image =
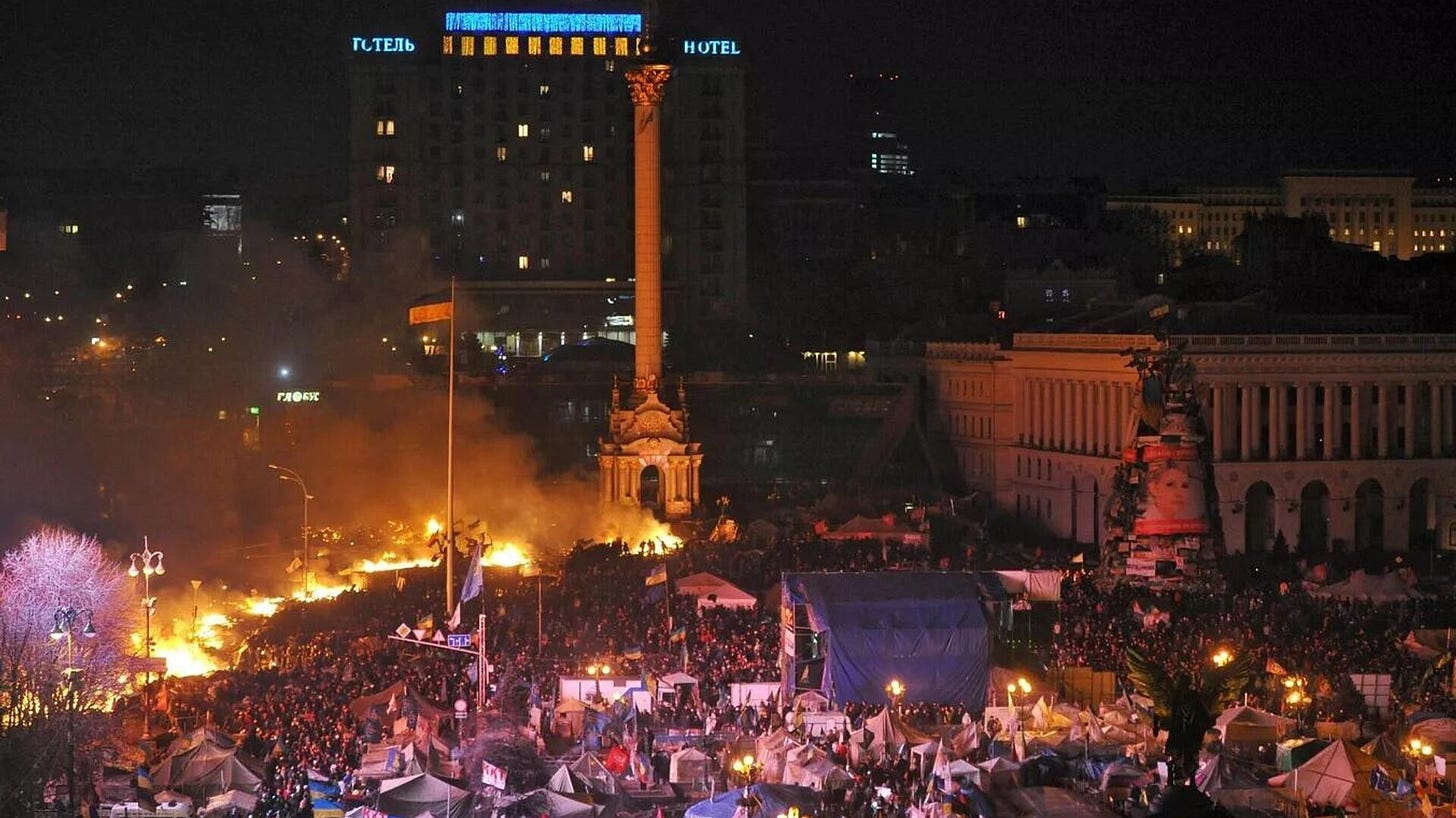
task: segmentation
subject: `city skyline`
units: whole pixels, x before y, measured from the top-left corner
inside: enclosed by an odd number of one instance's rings
[[[1454,157],[1443,137],[1456,123],[1456,111],[1440,102],[1456,90],[1443,65],[1453,23],[1433,2],[1386,8],[1351,0],[1307,8],[1279,9],[1243,2],[1211,8],[1178,8],[1100,0],[1064,4],[923,4],[912,14],[885,7],[807,3],[776,9],[759,2],[690,13],[685,26],[739,40],[748,72],[748,125],[751,154],[811,152],[834,137],[822,123],[847,122],[851,72],[898,71],[906,81],[906,134],[914,166],[928,171],[953,167],[990,177],[1092,175],[1104,177],[1110,189],[1132,192],[1150,180],[1235,183],[1262,179],[1295,167],[1407,169],[1422,177],[1446,175]],[[341,199],[345,185],[347,106],[345,71],[350,35],[377,32],[363,10],[341,3],[201,7],[167,1],[144,9],[22,6],[3,36],[12,71],[2,100],[11,126],[0,139],[0,160],[15,170],[86,165],[179,165],[237,172],[245,193]],[[394,7],[367,11],[377,17],[410,10]],[[484,8],[490,5],[440,4],[432,8]]]

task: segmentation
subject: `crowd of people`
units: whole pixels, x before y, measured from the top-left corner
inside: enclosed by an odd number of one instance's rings
[[[559,577],[547,583],[509,571],[486,570],[483,594],[467,603],[465,623],[485,614],[487,650],[496,669],[496,705],[524,713],[535,711],[543,750],[552,726],[551,711],[562,677],[580,677],[588,664],[610,664],[612,677],[634,679],[680,670],[698,680],[692,696],[669,697],[644,724],[663,730],[685,728],[747,736],[800,727],[803,719],[785,702],[746,707],[730,701],[729,684],[780,680],[778,581],[785,571],[941,570],[980,567],[971,548],[946,555],[918,545],[872,540],[830,542],[811,524],[784,527],[772,541],[754,547],[701,540],[665,554],[620,542],[579,544],[562,558]],[[438,575],[422,570],[309,605],[287,605],[250,639],[234,669],[175,685],[171,711],[180,729],[206,723],[238,736],[245,750],[266,762],[256,817],[299,818],[312,815],[309,777],[339,789],[347,804],[368,804],[374,793],[368,780],[353,776],[368,745],[389,737],[399,712],[360,714],[349,703],[402,681],[413,696],[448,707],[457,700],[474,702],[473,662],[463,657],[386,638],[399,627],[448,630]],[[1039,672],[1078,666],[1122,672],[1128,647],[1169,669],[1195,670],[1216,647],[1253,652],[1261,674],[1297,673],[1329,681],[1328,690],[1315,686],[1321,717],[1336,718],[1363,707],[1358,694],[1350,695],[1349,672],[1394,671],[1399,704],[1442,706],[1441,687],[1404,660],[1400,641],[1411,629],[1448,624],[1446,607],[1417,600],[1382,606],[1312,597],[1299,582],[1271,581],[1230,593],[1150,592],[1124,585],[1109,587],[1081,571],[1068,573],[1045,633],[1033,634]],[[942,798],[957,812],[957,794],[934,790],[904,754],[854,764],[843,732],[819,736],[821,747],[854,774],[854,782],[823,813],[838,818],[895,818]],[[760,603],[746,610],[699,606],[692,596],[666,593],[674,579],[706,570],[753,594]],[[928,727],[978,721],[982,714],[952,704],[906,703],[901,717]],[[881,705],[840,703],[852,730]],[[668,572],[666,588],[646,580],[661,564]],[[451,733],[454,722],[447,718],[436,729]],[[648,751],[650,769],[662,759]]]

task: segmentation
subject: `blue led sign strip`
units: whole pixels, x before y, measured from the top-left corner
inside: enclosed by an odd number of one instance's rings
[[[637,34],[642,33],[642,15],[629,13],[551,13],[529,12],[447,12],[445,16],[445,30],[452,32],[486,32],[544,34],[610,34],[614,35]]]

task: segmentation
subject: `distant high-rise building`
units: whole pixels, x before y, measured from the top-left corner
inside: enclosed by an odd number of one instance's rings
[[[893,72],[851,76],[851,96],[852,116],[856,143],[861,146],[856,166],[881,174],[898,175],[912,175],[914,171],[911,164],[909,148],[901,135],[903,131],[903,78]]]
[[[519,293],[528,281],[543,284],[531,298],[475,311],[487,325],[471,328],[485,337],[542,337],[541,345],[516,344],[521,354],[542,354],[561,342],[596,333],[632,311],[602,298],[597,315],[584,318],[573,308],[570,323],[551,313],[552,286],[628,281],[632,275],[632,109],[623,72],[638,53],[644,16],[630,11],[455,10],[433,5],[427,17],[358,33],[350,39],[349,211],[356,277],[376,283],[376,290],[408,297],[457,277],[473,297],[491,299],[497,283]],[[738,317],[746,310],[743,139],[743,74],[736,40],[658,38],[660,56],[674,65],[674,94],[663,108],[663,271],[677,302],[667,305],[669,315]]]

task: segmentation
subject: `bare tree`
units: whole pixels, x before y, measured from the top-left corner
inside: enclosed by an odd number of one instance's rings
[[[137,652],[132,642],[140,616],[140,602],[123,567],[108,558],[99,543],[92,538],[62,529],[46,528],[32,534],[0,561],[0,815],[25,815],[38,801],[45,782],[65,775],[70,793],[76,793],[77,748],[101,736],[111,725],[107,715],[126,692],[128,658]]]

